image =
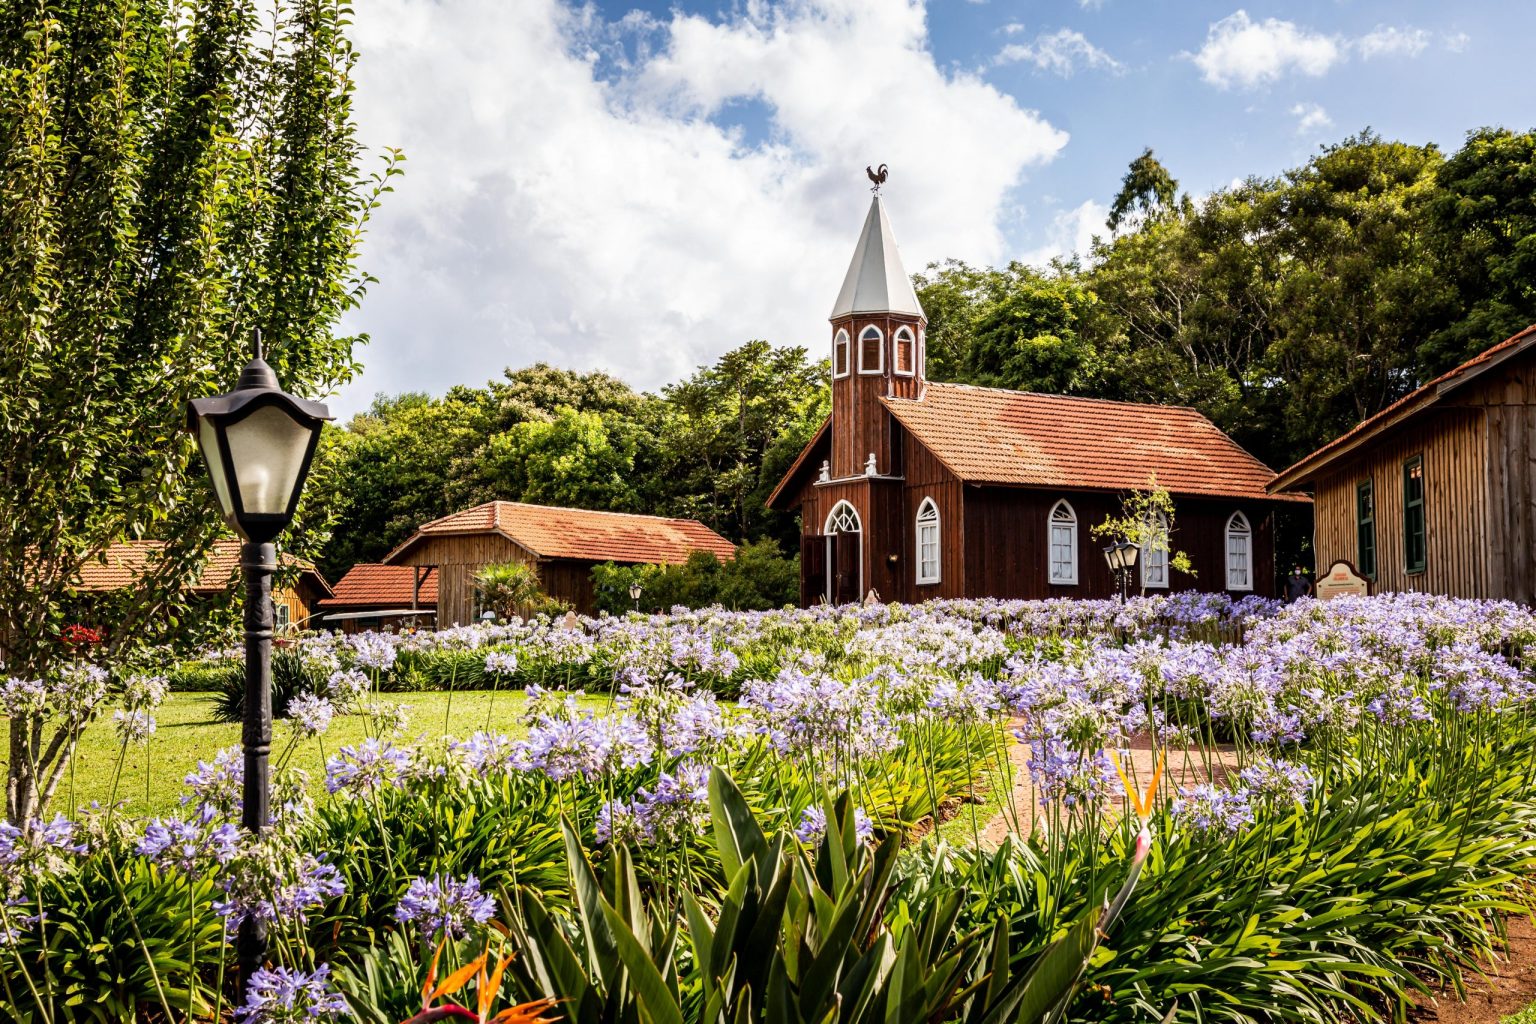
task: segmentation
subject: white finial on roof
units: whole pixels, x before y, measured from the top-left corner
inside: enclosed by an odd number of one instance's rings
[[[872,202],[841,289],[829,318],[834,320],[853,313],[894,313],[926,317],[920,305],[900,258],[894,236],[878,191]]]

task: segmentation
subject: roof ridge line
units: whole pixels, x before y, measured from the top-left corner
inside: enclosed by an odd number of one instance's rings
[[[963,383],[926,380],[925,387],[951,388],[992,393],[1104,404],[1142,408],[1168,409],[1192,412],[1213,423],[1197,408],[1189,405],[1112,399],[1095,396],[1066,395],[1054,393],[1012,389]],[[908,398],[897,396],[884,396],[894,401],[911,402],[920,402],[921,398]]]

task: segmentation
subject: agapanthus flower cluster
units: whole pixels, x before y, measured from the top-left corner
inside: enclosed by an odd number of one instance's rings
[[[212,761],[198,761],[196,769],[185,777],[184,784],[191,791],[180,797],[183,804],[195,803],[213,808],[219,814],[230,819],[239,819],[243,803],[243,783],[244,775],[243,756],[240,746],[231,746],[217,752]]]
[[[346,710],[355,710],[359,708],[372,687],[371,681],[366,673],[355,669],[333,671],[328,678],[325,696],[329,698],[337,707]]]
[[[138,708],[131,710],[119,710],[114,713],[113,718],[114,727],[121,742],[126,743],[146,743],[155,732],[157,725],[155,717],[145,708]]]
[[[435,875],[431,878],[418,877],[412,881],[396,909],[395,919],[403,923],[417,923],[430,938],[444,933],[451,938],[463,937],[471,926],[485,923],[495,913],[495,900],[490,896],[482,893],[478,879],[472,874],[461,880],[456,880],[444,875]]]
[[[330,726],[334,713],[334,708],[329,700],[306,691],[299,694],[290,700],[287,710],[289,721],[300,736],[307,738],[313,738],[324,734]]]
[[[321,1024],[351,1016],[351,1011],[344,997],[333,989],[330,979],[328,965],[322,964],[312,972],[280,966],[259,969],[252,974],[246,992],[246,1000],[235,1012],[235,1019],[243,1024]]]
[[[1181,789],[1179,798],[1174,801],[1171,809],[1174,819],[1181,824],[1200,832],[1234,835],[1254,822],[1254,812],[1249,793],[1245,790],[1229,790],[1207,783]]]
[[[395,644],[390,638],[374,633],[359,633],[348,637],[348,645],[351,649],[351,659],[354,664],[362,669],[383,672],[387,671],[394,666],[397,656]]]
[[[794,831],[797,839],[806,844],[816,844],[824,837],[827,825],[827,816],[824,808],[818,805],[810,805],[805,808]],[[863,807],[855,807],[853,819],[855,837],[862,842],[871,842],[874,837],[874,823]]]
[[[344,746],[327,760],[325,785],[329,793],[345,792],[356,795],[373,793],[381,789],[402,787],[413,760],[411,751],[371,737],[359,744]]]
[[[189,877],[199,877],[232,861],[240,852],[240,831],[232,822],[218,820],[216,808],[204,803],[192,819],[154,818],[149,821],[135,847],[137,853],[163,868],[174,870]]]
[[[506,677],[510,677],[516,674],[519,664],[519,659],[515,652],[508,650],[496,650],[487,654],[484,667],[487,674]]]
[[[834,765],[843,765],[889,752],[901,744],[901,735],[894,722],[881,705],[878,674],[845,681],[828,675],[785,668],[774,681],[750,681],[744,689],[741,702],[759,731],[767,736],[772,747],[782,755],[800,756]]]
[[[1120,789],[1119,775],[1105,750],[1079,750],[1063,738],[1048,736],[1030,739],[1020,734],[1019,739],[1029,743],[1030,753],[1027,763],[1040,805],[1047,808],[1056,803],[1070,810],[1095,804]]]
[[[24,828],[0,820],[0,870],[0,876],[10,879],[32,878],[59,873],[72,859],[87,852],[87,844],[80,839],[76,825],[60,813],[51,820],[32,819]]]
[[[653,743],[643,727],[633,716],[622,714],[601,716],[583,712],[571,717],[543,717],[530,731],[527,739],[516,744],[513,763],[524,770],[539,771],[556,781],[579,778],[591,778],[616,770],[633,768],[650,763],[654,755]]]
[[[321,857],[307,853],[297,854],[278,841],[247,844],[239,857],[230,862],[220,877],[225,896],[213,902],[214,910],[224,918],[226,931],[232,933],[247,919],[269,922],[282,921],[302,927],[307,924],[309,913],[322,907],[345,892],[345,885],[338,870]]]
[[[1305,803],[1315,784],[1313,773],[1304,765],[1281,759],[1262,756],[1238,773],[1239,780],[1252,798],[1277,800],[1287,804]]]

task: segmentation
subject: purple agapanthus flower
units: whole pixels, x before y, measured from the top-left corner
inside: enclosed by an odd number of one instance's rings
[[[333,794],[343,791],[354,793],[370,793],[386,787],[400,787],[403,783],[404,777],[412,762],[411,751],[393,746],[390,742],[370,737],[357,746],[343,746],[339,753],[328,758],[326,766],[326,790]]]
[[[350,1009],[344,998],[331,987],[329,965],[321,964],[314,972],[305,972],[296,968],[279,967],[257,969],[249,979],[246,1002],[235,1010],[235,1018],[243,1024],[315,1024],[319,1022],[339,1020],[350,1015]]]
[[[229,863],[239,852],[240,836],[238,828],[229,821],[218,821],[216,809],[204,803],[194,819],[158,818],[150,820],[136,846],[136,852],[158,865],[195,878],[207,869]]]
[[[395,918],[402,923],[417,922],[429,936],[444,933],[455,938],[463,936],[471,924],[484,924],[495,911],[495,899],[482,893],[478,879],[473,874],[456,881],[444,875],[435,875],[430,879],[419,877],[413,880],[397,906]]]

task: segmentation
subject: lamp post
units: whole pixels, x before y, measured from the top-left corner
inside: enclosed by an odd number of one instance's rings
[[[271,741],[271,651],[273,632],[271,578],[277,567],[273,540],[292,521],[324,422],[332,418],[324,405],[285,394],[263,356],[257,331],[252,359],[244,368],[232,393],[189,401],[186,424],[197,440],[224,520],[242,539],[240,562],[244,577],[245,683],[242,729],[244,764],[242,826],[259,836],[269,819],[269,760]],[[242,992],[266,956],[266,924],[248,916],[241,924],[236,943]]]
[[[633,580],[629,586],[629,593],[632,599],[634,611],[638,612],[640,599],[644,589],[642,584],[637,580]]]
[[[1122,602],[1126,601],[1130,575],[1136,564],[1139,553],[1139,547],[1125,540],[1122,540],[1104,547],[1105,558],[1118,583]]]

